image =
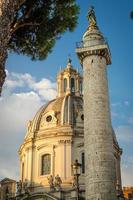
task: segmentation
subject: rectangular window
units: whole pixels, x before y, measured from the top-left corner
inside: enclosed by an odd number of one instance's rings
[[[49,154],[45,154],[42,156],[41,163],[41,175],[46,175],[51,173],[51,155]]]

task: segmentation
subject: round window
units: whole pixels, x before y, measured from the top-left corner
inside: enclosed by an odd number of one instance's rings
[[[52,120],[52,116],[50,115],[49,114],[46,118],[46,121],[49,122]]]
[[[84,115],[82,113],[81,118],[83,121],[84,119]]]

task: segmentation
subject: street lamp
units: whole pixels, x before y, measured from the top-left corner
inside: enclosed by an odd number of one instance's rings
[[[77,194],[77,200],[79,200],[79,177],[81,173],[81,164],[79,163],[78,162],[77,158],[72,166],[74,177],[74,182],[73,186],[76,188]]]

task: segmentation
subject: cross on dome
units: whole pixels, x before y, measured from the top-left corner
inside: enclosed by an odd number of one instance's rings
[[[72,63],[71,65],[72,61],[70,57],[68,59],[67,68],[72,68]]]

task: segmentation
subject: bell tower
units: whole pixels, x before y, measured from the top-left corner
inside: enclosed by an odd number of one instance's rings
[[[86,200],[116,200],[116,191],[115,182],[116,178],[115,167],[115,162],[113,152],[113,138],[111,121],[110,112],[108,91],[107,70],[107,65],[111,64],[111,57],[109,47],[107,42],[98,28],[95,14],[93,6],[88,11],[89,26],[83,36],[83,41],[77,44],[76,52],[83,68],[83,75],[84,97],[84,116],[85,148],[86,172],[85,178],[86,186]]]
[[[78,72],[76,71],[78,70],[73,69],[72,63],[70,62],[72,62],[70,58],[69,57],[67,65],[65,69],[61,70],[57,76],[57,84],[58,88],[57,89],[58,93],[58,97],[62,97],[66,95],[73,95],[78,96],[82,95],[82,78]]]

